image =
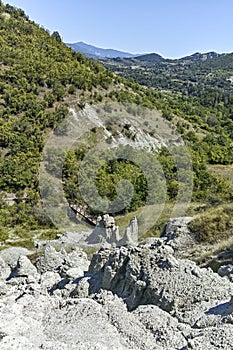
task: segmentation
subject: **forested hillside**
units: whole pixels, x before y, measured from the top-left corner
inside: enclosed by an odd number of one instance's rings
[[[229,100],[223,102],[223,94],[216,103],[203,103],[193,95],[192,99],[184,90],[174,94],[173,89],[149,89],[138,84],[120,77],[107,70],[100,64],[74,52],[62,42],[58,32],[51,33],[28,19],[24,11],[5,4],[0,1],[0,136],[1,158],[0,167],[1,171],[0,188],[1,198],[0,221],[0,240],[4,240],[14,234],[23,239],[29,235],[28,231],[43,228],[54,228],[41,206],[38,182],[39,168],[43,150],[47,137],[66,116],[70,107],[80,110],[87,104],[103,103],[107,112],[110,103],[115,101],[127,104],[132,103],[152,109],[157,109],[182,135],[191,154],[193,165],[194,185],[193,200],[206,203],[228,201],[232,198],[232,188],[223,180],[210,173],[207,168],[207,163],[230,164],[233,159],[232,135],[233,125],[231,103],[232,96],[229,84],[226,80],[228,76],[228,69],[221,71],[222,79],[229,88],[224,96]],[[113,185],[120,179],[125,177],[137,187],[136,195],[126,211],[135,210],[145,204],[146,183],[140,170],[132,164],[121,160],[115,164],[103,165],[97,181],[99,192],[112,200],[117,195]],[[84,148],[69,151],[64,164],[63,180],[67,198],[72,201],[79,200],[77,177],[79,165],[90,145],[86,142]],[[177,171],[171,155],[165,147],[153,155],[158,158],[165,172],[168,191],[167,198],[171,202],[175,200],[178,186]],[[111,123],[105,127],[114,135],[119,129],[130,137],[129,126],[120,120],[118,125]],[[103,136],[98,128],[92,130],[86,141],[91,140],[93,146]],[[170,82],[161,67],[161,78],[166,86]],[[199,76],[200,68],[195,66],[194,77]],[[11,197],[15,198],[14,205],[8,205]],[[184,75],[188,74],[184,67]]]
[[[24,12],[9,5],[4,6],[0,1],[0,116],[1,176],[0,183],[2,202],[1,217],[0,221],[3,232],[7,226],[24,225],[28,227],[36,227],[46,221],[39,213],[35,213],[34,206],[37,206],[39,200],[38,183],[38,174],[42,151],[47,133],[58,125],[67,115],[69,104],[73,101],[81,105],[85,99],[94,101],[101,100],[104,93],[110,84],[114,85],[113,74],[105,69],[99,64],[87,59],[80,54],[74,52],[61,42],[59,34],[55,32],[51,35],[45,30],[28,19]],[[17,202],[14,206],[6,207],[4,198],[12,197],[12,193],[16,195]],[[26,202],[22,199],[26,197]]]
[[[193,114],[198,113],[207,127],[213,127],[213,131],[218,131],[220,127],[232,138],[233,100],[233,54],[218,54],[213,52],[205,54],[195,54],[181,59],[173,60],[166,60],[156,54],[152,54],[130,59],[103,60],[104,65],[113,71],[127,78],[146,86],[157,90],[164,94],[172,94],[174,99],[178,99],[184,102],[184,106],[180,107],[188,114]]]

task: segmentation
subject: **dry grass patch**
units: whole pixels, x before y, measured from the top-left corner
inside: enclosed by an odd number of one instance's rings
[[[192,222],[190,222],[189,226],[192,232],[196,234],[197,240],[201,242],[207,242],[216,243],[222,240],[232,236],[233,232],[233,204],[224,204],[226,205],[221,205],[217,207],[212,208],[196,216]]]
[[[225,180],[231,185],[233,186],[233,165],[210,165],[208,168],[210,172],[214,173],[215,175],[219,176]]]

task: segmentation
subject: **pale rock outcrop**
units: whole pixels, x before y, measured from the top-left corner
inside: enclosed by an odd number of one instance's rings
[[[233,318],[233,285],[227,277],[221,277],[210,269],[200,268],[193,262],[178,258],[178,244],[172,245],[172,237],[165,237],[151,239],[136,246],[128,243],[119,247],[106,243],[99,251],[94,254],[90,266],[86,254],[79,248],[66,251],[62,249],[58,251],[48,245],[41,257],[33,264],[27,257],[16,256],[16,261],[6,262],[2,257],[0,264],[0,350],[7,350],[106,350],[193,350],[232,350]],[[229,266],[222,269],[222,274],[229,270]]]
[[[17,262],[17,264],[15,268],[12,272],[12,277],[27,277],[31,276],[35,278],[37,280],[39,279],[39,275],[36,268],[26,256],[20,256]]]
[[[119,227],[115,225],[115,221],[113,217],[108,214],[106,214],[97,218],[97,224],[95,228],[87,239],[88,244],[95,244],[104,243],[106,242],[110,244],[116,244],[120,239],[119,231]]]
[[[119,227],[115,225],[115,221],[113,217],[108,214],[98,217],[96,228],[92,231],[91,235],[87,239],[88,244],[103,244],[107,243],[111,245],[115,245],[119,246],[126,245],[136,245],[138,242],[138,226],[137,219],[138,218],[134,217],[126,228],[125,232],[122,239],[119,232]]]
[[[191,232],[188,226],[188,224],[192,221],[193,217],[177,217],[179,218],[174,218],[170,219],[166,225],[164,227],[161,234],[161,237],[165,239],[166,243],[171,246],[174,250],[177,257],[182,257],[187,250],[189,248],[196,243],[196,241],[195,237]]]
[[[0,280],[3,279],[3,280],[9,277],[10,273],[11,273],[11,269],[9,265],[0,257]]]
[[[57,272],[61,270],[60,269],[65,258],[67,254],[65,250],[64,250],[57,252],[54,247],[51,246],[47,246],[43,254],[40,258],[38,258],[35,264],[35,265],[37,269],[40,273],[44,273],[47,271],[53,271]]]
[[[138,243],[138,226],[137,219],[138,218],[134,217],[126,228],[122,238],[120,234],[120,229],[115,223],[114,217],[108,214],[103,215],[98,217],[96,226],[93,230],[85,232],[67,232],[63,234],[59,234],[55,239],[49,241],[45,241],[35,240],[35,247],[39,250],[43,252],[47,249],[64,250],[68,250],[81,247],[87,247],[91,245],[99,248],[104,245],[114,246],[129,245],[134,245]]]
[[[64,260],[60,269],[60,275],[65,278],[67,278],[74,279],[84,275],[85,271],[88,271],[89,265],[90,263],[87,257],[87,254],[82,250],[78,248],[76,248],[76,249],[72,251],[64,257]]]
[[[127,247],[113,248],[111,251],[107,250],[108,258],[106,257],[106,253],[103,249],[94,255],[88,272],[93,274],[93,279],[89,281],[91,293],[95,293],[102,289],[107,289],[111,291],[124,299],[130,311],[142,304],[152,304],[157,305],[166,311],[175,313],[177,311],[182,309],[183,311],[191,305],[198,302],[216,300],[223,300],[229,297],[233,292],[233,285],[226,280],[221,278],[218,274],[214,274],[210,269],[199,269],[196,264],[190,261],[177,259],[167,251],[166,246],[160,239],[156,244],[148,246]]]
[[[138,224],[137,219],[135,216],[131,221],[129,225],[127,227],[125,233],[123,237],[118,243],[119,246],[124,245],[136,245],[138,242]]]
[[[40,281],[41,289],[49,292],[50,291],[52,290],[54,286],[57,286],[61,279],[61,277],[59,274],[59,273],[51,271],[46,271],[45,273],[41,274]]]
[[[0,259],[2,259],[8,266],[12,267],[12,268],[16,266],[18,258],[21,256],[25,255],[25,256],[30,254],[31,252],[31,251],[25,248],[21,247],[9,247],[11,248],[7,248],[1,251],[0,252]]]

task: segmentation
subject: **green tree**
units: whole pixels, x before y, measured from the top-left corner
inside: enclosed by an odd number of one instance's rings
[[[63,42],[62,41],[61,37],[58,31],[54,31],[51,36],[53,38],[57,41],[59,42]]]

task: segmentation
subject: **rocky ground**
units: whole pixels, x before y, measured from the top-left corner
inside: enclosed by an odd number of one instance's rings
[[[54,242],[44,244],[44,252],[33,263],[28,251],[20,248],[13,248],[0,252],[0,350],[37,350],[41,349],[48,350],[108,350],[136,350],[140,349],[177,350],[193,349],[198,350],[233,349],[233,265],[222,266],[217,274],[209,268],[200,268],[192,261],[181,258],[184,247],[192,243],[193,238],[186,229],[187,219],[179,221],[180,235],[174,221],[169,223],[160,238],[154,238],[140,244],[111,245],[107,242],[89,261],[85,252],[77,246],[67,249],[58,244],[54,247]],[[58,238],[59,242],[64,241],[64,236]]]

